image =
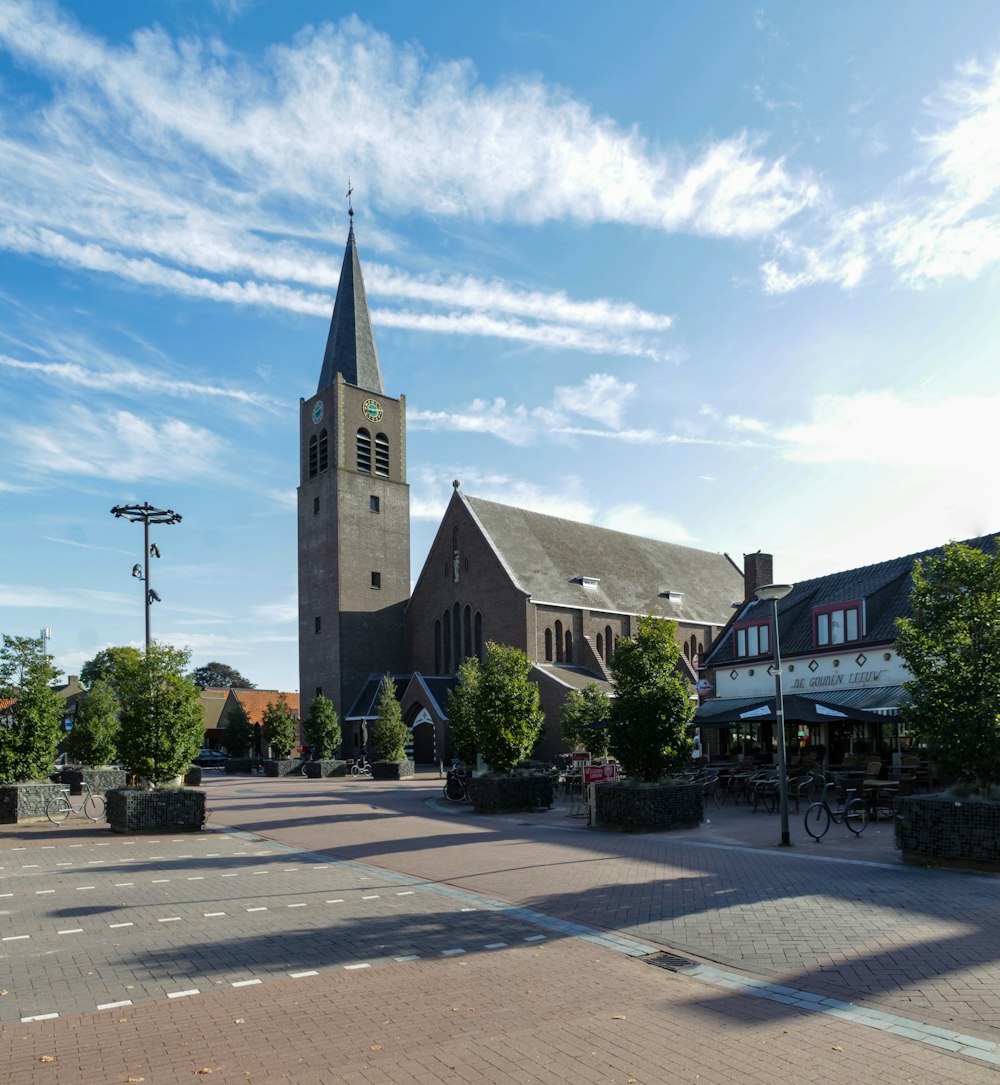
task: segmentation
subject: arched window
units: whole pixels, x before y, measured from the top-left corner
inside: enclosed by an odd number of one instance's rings
[[[434,675],[441,675],[441,654],[442,650],[441,635],[441,624],[440,620],[436,620],[434,624]]]
[[[598,633],[596,638],[597,652],[599,656],[603,658],[604,652],[604,641],[602,633]]]
[[[472,618],[471,606],[466,605],[464,612],[464,621],[463,625],[464,641],[464,658],[470,658],[473,654],[473,641]]]
[[[474,622],[474,645],[476,658],[482,662],[484,656],[483,635],[483,620],[481,612],[476,611]]]
[[[323,472],[327,470],[328,466],[328,433],[325,428],[319,433],[318,458],[318,466],[319,472]]]
[[[605,661],[610,665],[613,655],[613,633],[610,625],[605,627]]]
[[[573,661],[573,642],[572,633],[567,630],[565,637],[565,661],[571,665]]]
[[[458,549],[459,530],[458,526],[454,526],[452,534],[452,547],[453,551]]]
[[[383,433],[378,433],[375,438],[375,474],[384,477],[389,477],[389,442],[387,436]]]
[[[556,661],[562,663],[564,658],[563,653],[564,646],[563,637],[563,627],[561,621],[555,621],[555,641]]]
[[[310,437],[308,449],[308,473],[310,478],[315,477],[318,471],[318,443],[316,435]]]
[[[451,614],[449,610],[445,610],[443,617],[442,639],[443,653],[443,673],[448,674],[452,673],[451,662]]]
[[[686,659],[690,660],[691,656],[690,646],[688,642],[685,642],[683,648],[683,652]]]
[[[698,651],[699,659],[704,653],[704,647],[703,642],[698,642]]]
[[[690,649],[689,658],[693,658],[697,653],[697,640],[696,636],[692,634],[690,638]]]
[[[544,634],[545,652],[545,661],[552,662],[552,631],[546,627]]]
[[[461,610],[460,605],[456,602],[453,609],[454,658],[456,673],[462,660],[461,614]]]
[[[357,460],[357,471],[363,473],[371,474],[371,439],[369,431],[364,428],[359,428],[357,432],[356,444]]]

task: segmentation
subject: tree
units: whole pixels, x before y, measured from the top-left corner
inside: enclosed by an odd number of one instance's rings
[[[564,738],[570,745],[589,752],[596,758],[606,757],[608,746],[608,725],[611,714],[611,700],[596,682],[591,682],[581,690],[572,690],[568,695],[562,708],[561,723]]]
[[[678,676],[677,668],[680,656],[675,623],[661,618],[648,616],[639,618],[637,635],[619,642],[611,666],[615,695],[609,733],[609,749],[621,763],[626,775],[652,782],[669,773],[681,771],[689,760],[692,742],[686,727],[695,710],[688,688]]]
[[[244,689],[251,689],[256,688],[254,684],[243,677],[238,670],[226,664],[218,662],[210,662],[196,669],[191,675],[192,680],[199,688]]]
[[[410,732],[403,719],[400,705],[395,694],[395,684],[391,676],[387,674],[382,677],[378,706],[378,714],[372,728],[371,738],[373,747],[374,759],[380,761],[401,761],[406,759],[405,746],[410,737]]]
[[[342,739],[341,726],[332,700],[320,693],[310,704],[307,718],[303,722],[303,733],[307,743],[315,749],[320,759],[332,758]]]
[[[126,646],[113,647],[100,650],[91,660],[83,664],[80,674],[80,683],[83,688],[89,690],[99,681],[104,681],[114,685],[115,672],[120,665],[134,665],[142,657],[142,652],[137,648]]]
[[[295,721],[288,706],[286,696],[281,692],[276,703],[268,702],[262,717],[262,734],[265,744],[270,746],[276,759],[287,759],[295,743],[296,732]]]
[[[939,554],[914,562],[910,600],[913,617],[897,619],[897,649],[913,677],[903,684],[911,700],[900,712],[919,738],[925,742],[940,772],[986,796],[991,785],[1000,784],[1000,556],[952,542]]]
[[[44,778],[51,770],[60,739],[64,701],[51,686],[61,672],[54,668],[40,638],[4,636],[0,657],[0,700],[13,702],[4,710],[0,723],[0,779],[15,782]]]
[[[226,711],[223,726],[225,746],[230,755],[236,757],[243,757],[247,755],[253,743],[254,731],[242,706],[238,701],[229,706]]]
[[[200,691],[185,674],[190,652],[154,641],[138,659],[117,662],[113,681],[120,703],[119,754],[127,769],[134,775],[143,777],[155,785],[166,783],[184,772],[202,745],[204,737],[204,716],[199,697]]]
[[[476,727],[475,717],[478,691],[479,671],[479,659],[470,656],[461,664],[458,671],[458,683],[449,691],[447,705],[448,731],[451,750],[454,756],[468,765],[474,766],[477,760]]]
[[[525,653],[513,647],[487,642],[484,661],[468,660],[459,668],[459,689],[453,690],[449,700],[449,726],[453,731],[457,722],[460,742],[467,743],[471,740],[475,748],[494,772],[503,775],[511,772],[518,762],[531,753],[542,731],[544,720],[538,688],[530,679],[532,664]]]
[[[118,718],[119,702],[112,688],[106,681],[97,680],[88,692],[81,694],[78,700],[72,728],[67,741],[67,750],[71,758],[80,764],[98,766],[110,763],[117,755],[120,726]]]

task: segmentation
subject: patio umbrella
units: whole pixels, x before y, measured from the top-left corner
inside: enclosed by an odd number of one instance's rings
[[[811,723],[830,722],[838,719],[874,723],[885,723],[885,717],[874,712],[796,694],[783,696],[784,715],[786,720]],[[718,712],[711,712],[711,701],[703,705],[694,721],[698,726],[724,726],[745,721],[754,722],[776,721],[777,717],[775,709],[775,699],[772,695],[757,702],[743,702],[738,705],[725,708]]]

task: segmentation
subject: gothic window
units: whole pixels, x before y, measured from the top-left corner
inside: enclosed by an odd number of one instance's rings
[[[545,649],[545,660],[551,662],[553,657],[552,654],[552,631],[546,627],[544,635]]]
[[[314,506],[313,510],[315,515],[319,514],[320,506],[320,499],[318,496],[314,498]]]
[[[451,614],[450,610],[445,610],[443,617],[443,673],[448,674],[452,674],[451,657]]]
[[[359,428],[357,432],[356,446],[357,460],[357,471],[363,473],[371,474],[371,439],[369,431],[364,428]]]
[[[464,621],[463,625],[464,643],[464,658],[470,658],[473,653],[473,645],[472,616],[471,607],[467,605],[464,611]]]
[[[319,433],[318,452],[318,468],[319,472],[323,472],[327,470],[328,466],[328,433],[325,428]]]
[[[564,661],[564,652],[563,629],[561,621],[555,621],[555,639],[556,661],[560,663]]]
[[[565,635],[565,661],[571,665],[573,661],[573,640],[571,631],[567,631]]]
[[[441,636],[441,624],[440,620],[436,620],[434,624],[434,671],[435,675],[441,674],[441,653],[442,649]]]
[[[613,655],[613,633],[610,626],[606,626],[605,631],[605,662],[610,665]]]
[[[387,436],[383,433],[378,433],[375,438],[375,472],[377,476],[389,477],[389,442]]]
[[[457,601],[454,605],[453,620],[454,650],[455,670],[457,671],[462,659],[461,614],[461,609]]]
[[[604,652],[604,641],[602,633],[598,633],[596,638],[597,652],[599,656],[603,658]]]
[[[315,477],[318,472],[318,438],[314,435],[310,437],[308,449],[308,472],[310,478]]]
[[[474,645],[476,658],[482,663],[484,656],[483,631],[483,620],[481,612],[476,611],[474,622]]]
[[[381,590],[381,575],[380,571],[371,571],[371,588],[374,590]]]
[[[696,636],[692,634],[690,641],[690,654],[689,658],[693,658],[697,653],[697,640]]]
[[[686,659],[690,660],[691,656],[690,647],[686,641],[683,646],[683,653]]]
[[[380,511],[380,498],[376,495],[370,495],[370,512],[378,514]]]

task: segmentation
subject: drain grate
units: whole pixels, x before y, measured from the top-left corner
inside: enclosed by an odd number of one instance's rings
[[[677,955],[665,952],[654,953],[643,958],[644,961],[658,967],[673,971],[680,971],[686,968],[692,968],[697,966],[695,962]]]

